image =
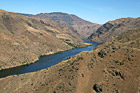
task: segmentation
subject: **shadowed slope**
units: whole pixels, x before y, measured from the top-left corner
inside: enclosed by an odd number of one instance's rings
[[[122,33],[130,29],[137,28],[139,28],[140,26],[140,18],[120,18],[122,19],[113,20],[115,21],[110,21],[103,25],[101,27],[97,29],[97,31],[92,34],[89,38],[91,40],[98,42],[103,42],[110,41],[116,36],[117,36]]]

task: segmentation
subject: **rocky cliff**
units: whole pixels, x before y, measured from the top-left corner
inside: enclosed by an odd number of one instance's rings
[[[122,33],[130,29],[135,28],[139,28],[140,26],[140,18],[120,18],[122,19],[113,20],[115,21],[110,21],[106,23],[99,28],[98,28],[96,32],[92,33],[90,37],[89,36],[89,40],[95,41],[98,42],[105,42],[110,41],[116,36],[117,36]]]

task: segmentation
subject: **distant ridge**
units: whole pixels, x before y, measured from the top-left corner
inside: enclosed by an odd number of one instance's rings
[[[23,13],[17,13],[28,17],[30,17],[35,16],[33,14],[29,14]]]
[[[66,13],[58,12],[53,12],[51,13],[41,13],[36,15],[24,14],[21,13],[22,15],[30,17],[43,18],[49,19],[58,23],[58,24],[65,25],[67,24],[68,25],[72,27],[76,30],[77,30],[78,34],[83,38],[87,38],[89,36],[99,28],[100,26],[99,24],[93,23],[82,19],[75,15]]]

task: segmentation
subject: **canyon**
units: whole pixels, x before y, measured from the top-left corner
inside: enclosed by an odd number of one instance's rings
[[[11,75],[6,77],[0,78],[0,93],[139,93],[140,91],[140,28],[140,18],[122,18],[110,21],[102,25],[100,25],[83,20],[74,15],[59,12],[49,13],[42,13],[35,15],[18,13],[8,12],[0,9],[0,49],[1,53],[0,58],[0,65],[1,69],[18,66],[34,62],[40,58],[37,58],[41,55],[47,55],[68,50],[75,48],[85,47],[90,44],[84,42],[81,38],[87,38],[87,40],[94,41],[101,44],[91,51],[83,51],[56,64],[47,68],[33,72],[16,75]]]

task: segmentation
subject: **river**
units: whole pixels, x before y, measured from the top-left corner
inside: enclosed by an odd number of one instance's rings
[[[93,45],[81,48],[76,48],[71,50],[65,51],[61,53],[58,53],[44,56],[40,58],[41,59],[32,64],[25,66],[20,66],[13,68],[2,70],[0,72],[0,78],[12,75],[21,74],[32,72],[38,71],[42,69],[48,68],[57,64],[62,61],[67,59],[68,57],[72,57],[78,54],[83,51],[90,51],[97,47],[99,45],[101,45],[99,43],[88,41],[84,39],[82,40],[86,43],[93,43]]]

